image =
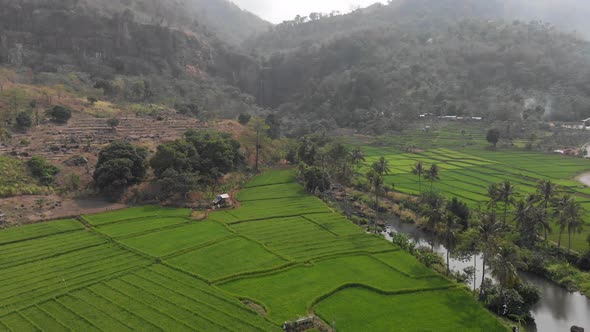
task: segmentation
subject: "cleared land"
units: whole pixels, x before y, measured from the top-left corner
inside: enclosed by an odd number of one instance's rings
[[[436,163],[440,168],[440,180],[432,183],[422,177],[421,186],[423,192],[430,190],[431,185],[434,190],[449,198],[457,197],[473,208],[484,207],[489,199],[487,192],[489,185],[507,180],[517,187],[517,197],[522,198],[529,193],[534,193],[540,180],[550,180],[559,185],[561,191],[572,194],[589,213],[584,232],[572,236],[572,248],[581,251],[588,250],[587,238],[590,234],[590,188],[575,180],[576,175],[590,170],[590,160],[585,159],[523,151],[507,150],[492,151],[479,147],[471,147],[460,151],[447,148],[439,148],[413,153],[407,153],[392,147],[380,147],[362,146],[367,158],[360,172],[365,172],[371,164],[383,156],[388,160],[393,173],[385,178],[387,184],[394,184],[395,190],[406,194],[415,195],[420,194],[420,182],[417,176],[412,173],[412,167],[421,160],[427,168]],[[558,228],[556,225],[550,239],[557,242],[558,236]]]
[[[368,234],[339,215],[334,213],[318,199],[305,193],[294,181],[294,171],[274,171],[254,179],[239,196],[243,201],[240,209],[211,213],[209,220],[197,221],[187,218],[189,210],[143,207],[86,216],[78,220],[57,221],[0,231],[0,250],[5,254],[0,260],[0,274],[4,277],[0,289],[0,330],[16,331],[63,330],[90,331],[280,331],[282,322],[316,312],[329,323],[336,321],[338,330],[355,331],[359,330],[384,331],[425,329],[423,317],[429,317],[427,328],[440,326],[445,330],[466,330],[507,331],[502,325],[457,285],[427,269],[410,256],[382,238]],[[242,303],[244,299],[257,304],[257,311]]]

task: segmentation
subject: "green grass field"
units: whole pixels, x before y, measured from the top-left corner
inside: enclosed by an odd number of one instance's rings
[[[213,212],[205,222],[188,219],[189,211],[148,206],[86,216],[78,220],[55,221],[0,231],[0,272],[3,282],[0,286],[0,331],[229,331],[280,331],[283,322],[316,312],[329,323],[336,321],[338,330],[367,330],[361,327],[370,326],[372,331],[391,331],[392,326],[403,326],[405,330],[423,330],[423,317],[433,317],[431,325],[458,330],[464,329],[506,331],[505,327],[457,285],[423,266],[411,256],[379,236],[366,234],[363,230],[332,211],[317,198],[306,194],[295,181],[294,171],[271,171],[253,179],[238,196],[243,200],[239,209]],[[257,305],[253,307],[243,304],[243,299]]]
[[[477,145],[459,149],[445,147],[435,148],[415,153],[402,152],[393,143],[389,146],[379,147],[361,145],[361,149],[366,153],[366,161],[360,171],[364,174],[370,165],[382,156],[388,160],[392,171],[386,178],[386,184],[393,185],[396,191],[412,195],[420,194],[420,180],[411,171],[413,166],[420,160],[427,168],[436,163],[440,168],[440,180],[432,184],[433,189],[450,199],[456,197],[468,204],[472,208],[484,207],[488,200],[487,190],[490,184],[498,183],[508,180],[517,187],[517,198],[523,198],[526,194],[534,193],[540,180],[550,180],[559,185],[561,191],[571,194],[588,209],[587,224],[583,233],[572,236],[572,248],[582,252],[590,248],[586,240],[590,232],[590,189],[574,179],[577,175],[590,170],[590,160],[586,159],[516,150],[504,150],[492,151],[484,148],[485,145]],[[422,192],[430,190],[431,183],[423,178],[421,182]],[[556,230],[551,236],[551,240],[557,242],[558,235]],[[448,144],[443,146],[451,146],[452,138],[445,139]]]

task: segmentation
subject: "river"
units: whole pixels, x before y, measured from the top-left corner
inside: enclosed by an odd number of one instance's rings
[[[538,287],[541,291],[541,299],[533,309],[532,313],[535,320],[535,326],[528,327],[530,331],[547,332],[569,332],[572,325],[584,327],[586,331],[590,330],[590,300],[578,292],[572,293],[552,282],[542,277],[528,273],[521,273],[521,278],[526,281]],[[423,246],[430,246],[431,235],[419,229],[414,224],[404,224],[397,218],[391,218],[386,229],[387,233],[392,232],[403,233],[409,236],[411,240]],[[467,262],[451,259],[450,266],[455,271],[463,271],[464,268],[475,265],[473,259]],[[476,261],[477,265],[476,282],[478,288],[481,281],[482,261],[480,256]],[[438,243],[433,249],[438,253],[446,257],[447,249]]]

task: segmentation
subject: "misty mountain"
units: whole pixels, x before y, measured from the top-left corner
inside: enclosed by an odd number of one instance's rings
[[[325,126],[367,128],[380,132],[397,128],[405,121],[417,118],[422,112],[442,115],[475,116],[493,120],[518,120],[529,119],[577,120],[590,116],[590,43],[571,34],[565,33],[551,24],[535,21],[501,19],[507,7],[505,1],[415,0],[399,0],[387,5],[375,5],[347,15],[294,20],[279,25],[245,44],[251,51],[263,54],[265,59],[258,99],[262,105],[276,110],[295,131],[312,127],[311,123],[321,123]],[[296,118],[304,118],[303,124]]]

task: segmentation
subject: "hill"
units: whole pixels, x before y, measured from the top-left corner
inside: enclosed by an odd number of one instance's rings
[[[294,133],[313,126],[369,128],[377,133],[398,128],[405,121],[415,119],[424,112],[442,115],[475,116],[493,120],[543,119],[576,121],[589,117],[590,93],[590,43],[573,35],[561,32],[551,25],[539,22],[506,21],[488,18],[491,12],[502,16],[502,7],[489,2],[416,0],[393,2],[389,5],[377,5],[345,15],[286,22],[248,42],[248,47],[266,55],[262,80],[263,88],[258,95],[260,104],[276,109]]]
[[[63,84],[74,90],[86,90],[97,89],[98,97],[127,102],[137,102],[193,103],[202,109],[216,112],[220,109],[227,109],[221,101],[236,101],[242,110],[253,106],[249,97],[242,95],[239,89],[248,91],[257,85],[258,64],[253,59],[221,41],[203,25],[194,20],[189,28],[180,16],[175,16],[174,11],[164,12],[167,7],[141,7],[137,10],[139,1],[117,6],[107,0],[95,1],[65,1],[43,2],[35,0],[0,0],[3,9],[0,13],[0,64],[10,66],[25,74],[22,79],[27,83],[42,85]],[[76,78],[77,83],[72,83],[72,77]]]

